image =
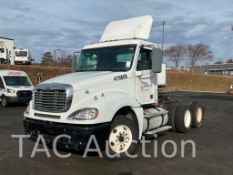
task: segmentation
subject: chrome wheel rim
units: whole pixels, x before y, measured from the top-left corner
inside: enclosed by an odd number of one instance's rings
[[[184,116],[185,114],[184,119],[184,124],[186,128],[189,128],[191,124],[191,114],[190,110],[186,110]]]
[[[196,114],[196,119],[199,124],[202,120],[203,114],[202,108],[200,107],[198,107]]]

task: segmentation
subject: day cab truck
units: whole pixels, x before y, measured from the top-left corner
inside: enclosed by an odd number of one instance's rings
[[[152,16],[143,16],[134,18],[112,22],[108,24],[99,42],[84,46],[79,55],[78,53],[73,61],[73,73],[53,78],[40,84],[34,89],[33,98],[26,110],[24,114],[24,125],[26,133],[30,135],[31,139],[37,138],[39,134],[45,135],[45,138],[48,144],[57,136],[61,134],[69,135],[72,139],[60,139],[59,144],[74,150],[84,150],[91,135],[94,135],[100,145],[105,145],[105,150],[107,147],[110,153],[122,156],[134,153],[137,147],[139,141],[143,135],[153,135],[157,133],[169,130],[185,133],[189,131],[191,127],[197,128],[202,125],[205,111],[203,106],[194,102],[179,102],[169,101],[169,99],[160,97],[158,90],[159,79],[166,76],[160,76],[162,65],[162,51],[158,48],[156,44],[148,41],[153,20]]]
[[[14,70],[0,70],[0,100],[3,107],[5,107],[12,103],[29,103],[29,102],[32,98],[32,92],[33,88],[34,88],[30,79],[26,73],[22,71]]]

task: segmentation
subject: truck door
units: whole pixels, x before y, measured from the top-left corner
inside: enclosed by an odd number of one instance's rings
[[[3,92],[5,88],[4,85],[2,78],[1,76],[0,78],[0,98],[3,94]]]
[[[151,104],[156,102],[157,97],[156,88],[157,88],[155,85],[156,78],[155,74],[151,71],[152,66],[151,53],[152,49],[148,48],[141,48],[138,57],[137,69],[136,76],[136,97],[140,104]]]

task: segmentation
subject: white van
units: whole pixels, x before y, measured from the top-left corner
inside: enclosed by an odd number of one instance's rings
[[[26,73],[22,71],[12,70],[0,70],[0,100],[2,104],[3,107],[6,107],[8,104],[13,103],[28,103],[32,98],[32,92],[33,88],[34,88],[30,79]]]
[[[28,49],[17,48],[16,47],[14,51],[15,53],[14,60],[15,64],[31,64],[32,61],[30,53]]]

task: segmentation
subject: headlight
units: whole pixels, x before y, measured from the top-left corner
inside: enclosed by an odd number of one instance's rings
[[[12,89],[6,89],[7,93],[15,93],[16,91]]]
[[[95,119],[98,115],[98,109],[94,108],[86,108],[79,110],[71,114],[68,118],[68,120],[91,120]]]
[[[29,103],[24,113],[25,114],[29,114],[30,110],[30,105]]]

